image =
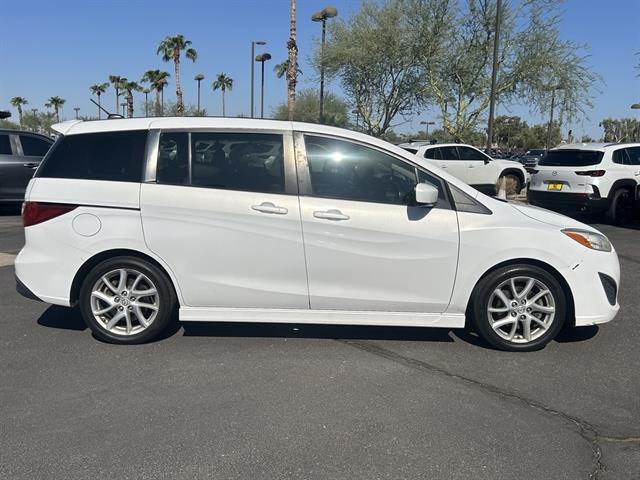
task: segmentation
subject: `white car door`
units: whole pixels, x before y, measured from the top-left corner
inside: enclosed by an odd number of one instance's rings
[[[141,212],[145,238],[149,248],[167,263],[177,280],[187,307],[309,308],[308,294],[291,133],[250,131],[240,132],[164,132],[160,134],[154,183],[144,183],[141,188]]]
[[[438,147],[431,147],[424,151],[424,158],[434,163],[438,166],[457,178],[470,185],[472,185],[473,181],[469,167],[469,162],[460,159],[456,146],[442,146]]]
[[[452,293],[456,271],[459,239],[456,212],[451,208],[442,180],[425,172],[420,172],[420,181],[432,183],[440,189],[441,199],[435,208],[417,207],[413,201],[417,170],[413,164],[374,148],[339,138],[305,134],[295,133],[297,153],[303,160],[298,159],[298,174],[301,182],[300,201],[306,255],[311,309],[438,313],[446,310]]]
[[[468,183],[475,186],[484,189],[491,189],[495,188],[499,173],[497,165],[493,162],[491,158],[479,150],[469,146],[461,145],[457,147],[461,160],[465,160],[468,164],[470,180]]]

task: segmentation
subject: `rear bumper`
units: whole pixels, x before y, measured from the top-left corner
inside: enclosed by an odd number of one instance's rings
[[[42,300],[36,295],[20,280],[16,273],[15,277],[16,285],[16,291],[21,295],[26,298],[42,302]]]
[[[535,190],[529,190],[527,195],[528,201],[530,204],[557,211],[578,211],[601,212],[608,208],[608,199],[588,194],[555,192],[551,192]]]

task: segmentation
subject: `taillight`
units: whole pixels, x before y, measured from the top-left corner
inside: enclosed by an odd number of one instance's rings
[[[54,218],[76,209],[78,205],[31,202],[28,201],[23,204],[22,213],[23,225],[26,227],[38,224]]]
[[[606,171],[604,170],[589,170],[587,171],[577,171],[574,173],[581,176],[600,177],[604,176],[604,175]]]

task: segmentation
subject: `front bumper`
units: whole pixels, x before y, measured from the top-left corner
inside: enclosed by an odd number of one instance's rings
[[[599,197],[584,193],[574,193],[552,192],[533,190],[529,189],[527,195],[528,202],[533,205],[556,211],[567,212],[573,211],[596,212],[602,212],[608,208],[608,203],[606,198]]]

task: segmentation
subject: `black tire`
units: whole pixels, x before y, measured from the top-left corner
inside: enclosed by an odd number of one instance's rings
[[[478,334],[491,345],[498,349],[508,351],[532,351],[541,349],[555,337],[562,328],[565,321],[567,309],[567,297],[556,277],[540,267],[524,264],[512,265],[499,268],[482,278],[474,290],[472,298],[473,326]],[[510,341],[500,336],[491,326],[490,322],[489,303],[495,290],[504,282],[516,277],[528,277],[543,283],[549,290],[555,305],[555,313],[546,331],[541,331],[539,336],[526,343],[519,343],[523,340]],[[522,322],[518,321],[517,328],[522,329]],[[506,312],[512,316],[514,312]]]
[[[605,218],[606,222],[615,225],[621,225],[629,223],[633,218],[634,199],[633,194],[629,189],[624,188],[620,188],[613,193],[609,207],[605,213]]]
[[[83,281],[79,295],[79,306],[84,321],[98,339],[115,344],[137,344],[149,342],[155,339],[177,321],[177,299],[172,285],[165,273],[152,263],[136,257],[121,256],[108,259],[101,262],[91,269]],[[91,301],[93,288],[102,277],[117,269],[126,269],[130,272],[139,272],[148,279],[157,292],[157,302],[157,310],[154,317],[153,310],[142,308],[143,313],[153,318],[145,328],[138,332],[133,332],[125,335],[120,329],[126,328],[127,321],[123,320],[117,322],[116,329],[111,331],[100,321],[93,316]],[[99,317],[106,323],[109,315],[113,316],[118,310],[132,309],[132,298],[127,299],[123,296],[105,289],[104,291],[121,301],[122,297],[129,301],[129,307],[123,307],[120,303],[106,314]],[[143,328],[142,322],[137,322],[138,328]],[[139,301],[143,298],[149,298],[141,294]],[[133,290],[126,295],[134,295]],[[130,280],[127,289],[132,286]],[[150,291],[148,284],[145,291]]]
[[[513,189],[515,194],[520,194],[520,193],[522,189],[522,182],[520,178],[516,174],[508,173],[500,177],[500,182],[503,179],[507,181],[511,180],[512,183],[513,181]],[[510,193],[506,191],[507,195]]]

